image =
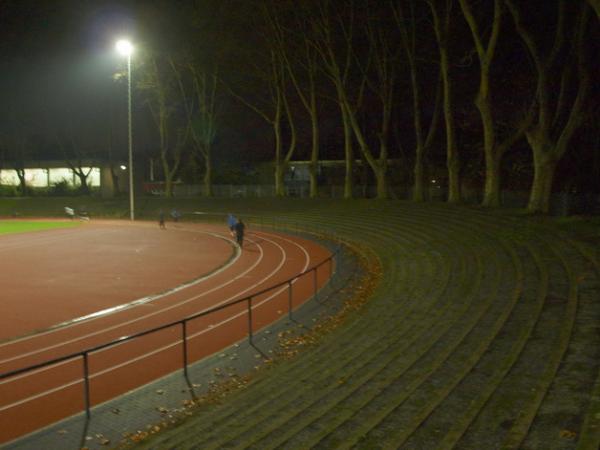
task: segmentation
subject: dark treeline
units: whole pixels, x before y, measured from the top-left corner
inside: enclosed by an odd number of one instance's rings
[[[285,195],[284,178],[292,160],[309,160],[311,197],[319,196],[318,166],[320,160],[344,160],[344,197],[352,197],[358,159],[367,167],[379,198],[388,198],[391,184],[410,184],[413,200],[424,201],[431,177],[441,178],[447,187],[448,202],[461,202],[465,190],[481,189],[484,206],[498,206],[501,189],[529,190],[529,212],[548,212],[552,190],[599,192],[600,167],[597,89],[598,6],[591,0],[555,0],[540,2],[516,0],[271,0],[134,1],[136,50],[133,68],[136,105],[136,149],[159,161],[168,196],[172,194],[173,181],[182,176],[202,179],[208,196],[217,174],[215,162],[229,158],[230,164],[271,160],[277,195]],[[93,114],[104,113],[102,120],[71,113],[70,123],[57,114],[44,121],[55,143],[77,174],[77,162],[87,155],[122,147],[122,112],[113,95],[107,95]],[[40,138],[40,133],[14,132],[3,134],[4,159],[15,162],[27,159],[28,142]],[[102,139],[91,139],[90,122]]]

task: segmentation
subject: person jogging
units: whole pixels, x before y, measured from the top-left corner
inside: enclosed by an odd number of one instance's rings
[[[245,229],[245,225],[243,221],[240,218],[235,225],[236,240],[241,249],[243,246],[243,242]]]
[[[231,236],[233,237],[235,233],[237,221],[236,217],[232,214],[230,212],[227,217],[227,223]]]

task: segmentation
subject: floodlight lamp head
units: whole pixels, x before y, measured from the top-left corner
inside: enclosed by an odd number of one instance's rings
[[[116,46],[117,51],[122,55],[126,56],[130,56],[133,52],[133,46],[130,41],[125,39],[120,39],[122,40],[117,41]]]

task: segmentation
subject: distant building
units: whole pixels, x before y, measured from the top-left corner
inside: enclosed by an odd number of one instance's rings
[[[53,161],[30,161],[25,163],[25,177],[27,186],[34,188],[49,188],[57,183],[64,182],[73,187],[79,186],[80,180],[73,170],[67,166],[63,160]],[[114,170],[114,178],[109,164],[105,162],[91,161],[84,161],[81,168],[86,172],[92,168],[87,179],[89,188],[98,189],[103,197],[112,197],[117,192],[128,191],[127,179],[128,175],[127,166],[119,163]],[[16,186],[20,184],[19,179],[13,166],[9,163],[5,163],[0,171],[0,185]]]

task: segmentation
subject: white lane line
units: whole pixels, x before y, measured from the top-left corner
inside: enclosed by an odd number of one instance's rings
[[[176,346],[183,342],[180,338],[178,340],[149,352],[143,354],[119,364],[112,366],[90,375],[90,380],[115,370],[139,361]],[[78,383],[82,383],[82,379],[78,379],[65,384],[20,400],[4,406],[0,407],[0,412],[7,410],[20,405],[45,396],[66,388]],[[247,313],[243,311],[189,336],[188,341],[203,334],[211,331]],[[305,253],[305,263],[304,268],[299,272],[303,272],[310,266],[310,256],[306,249],[299,244],[286,238],[280,238],[286,241],[290,242],[300,248]],[[253,310],[266,303],[288,288],[283,286],[275,292],[252,307]],[[28,376],[33,373],[26,373],[12,379],[0,382],[2,384]],[[73,360],[69,360],[50,367],[55,368],[61,365],[73,362]],[[98,353],[114,348],[121,344],[101,350]],[[50,368],[44,368],[33,372],[38,373]],[[293,284],[299,279],[295,278],[292,282]]]
[[[23,353],[7,358],[0,360],[0,365],[34,355],[91,337],[122,327],[165,312],[196,300],[222,288],[232,283],[255,269],[264,257],[264,252],[261,246],[256,244],[260,251],[260,255],[253,265],[243,272],[223,283],[208,290],[173,304],[149,313],[134,318],[127,321],[118,323],[112,326],[81,335],[71,339]],[[242,293],[252,289],[259,284],[269,279],[276,272],[274,271],[262,280],[250,286],[245,290]],[[280,265],[276,270],[278,270],[285,260],[285,253],[279,245],[272,241],[265,239],[281,249],[282,257]],[[212,305],[211,308],[219,305],[240,295],[239,292],[230,298],[216,305]],[[0,381],[0,385],[7,381]]]
[[[29,402],[46,396],[51,394],[65,389],[69,387],[74,385],[83,383],[83,379],[79,379],[70,382],[45,391],[39,393],[25,399],[20,400],[12,403],[8,405],[0,407],[0,412],[16,407]]]
[[[217,270],[203,277],[197,278],[191,281],[157,294],[148,296],[123,304],[102,310],[57,324],[53,325],[42,331],[3,342],[0,342],[0,348],[6,347],[21,342],[49,334],[64,329],[70,328],[89,321],[148,303],[159,300],[178,292],[206,281],[224,271],[233,265],[241,255],[237,249],[235,256],[228,263]],[[208,232],[200,230],[194,232],[207,234],[212,236],[232,243],[231,240],[216,233]],[[0,365],[5,361],[0,360]]]
[[[126,321],[118,323],[109,327],[100,329],[92,332],[80,335],[71,339],[65,340],[52,345],[38,348],[37,349],[0,360],[0,365],[4,364],[60,347],[64,345],[73,343],[117,329],[162,313],[173,309],[196,300],[223,287],[236,281],[241,276],[237,275],[226,282],[212,288],[202,293],[188,298],[184,300]],[[260,256],[255,263],[246,270],[244,274],[253,270],[263,259],[263,252],[261,247]],[[52,330],[55,332],[66,329],[71,327],[64,327],[60,329]],[[9,345],[13,342],[8,342],[0,347]],[[73,324],[74,327],[81,323]]]

